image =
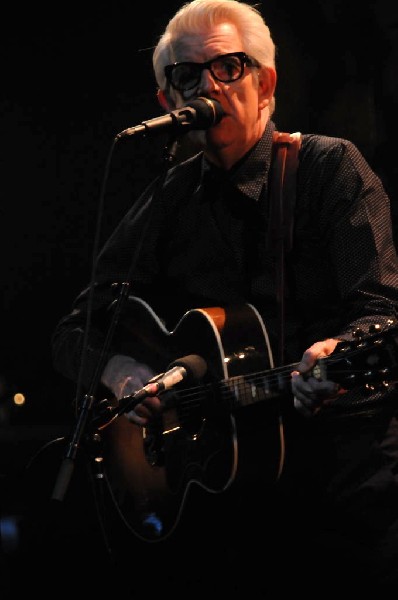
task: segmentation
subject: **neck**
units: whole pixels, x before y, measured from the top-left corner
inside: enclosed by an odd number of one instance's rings
[[[247,139],[242,138],[239,140],[236,138],[231,141],[228,137],[224,140],[211,129],[205,132],[206,142],[203,147],[207,160],[219,168],[225,170],[229,170],[236,164],[252,149],[262,136],[266,127],[266,123],[259,122],[258,130],[254,135],[250,135]]]

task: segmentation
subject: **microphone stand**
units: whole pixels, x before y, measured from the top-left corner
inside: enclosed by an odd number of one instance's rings
[[[138,260],[141,249],[156,206],[159,200],[167,173],[175,159],[178,143],[178,137],[172,134],[169,138],[164,149],[163,165],[161,170],[153,197],[151,209],[129,268],[127,279],[120,287],[120,291],[116,300],[115,307],[104,343],[101,351],[100,358],[88,391],[84,396],[78,411],[78,415],[65,452],[52,494],[52,500],[63,501],[73,474],[75,462],[80,445],[87,428],[87,423],[91,423],[90,434],[95,442],[100,441],[99,429],[95,427],[95,419],[90,421],[95,403],[95,393],[100,382],[101,375],[105,366],[105,361],[122,309],[129,294],[131,279]],[[101,465],[102,461],[100,457],[96,457],[96,466]],[[97,473],[96,478],[103,481],[103,473]],[[116,137],[115,142],[120,138]]]

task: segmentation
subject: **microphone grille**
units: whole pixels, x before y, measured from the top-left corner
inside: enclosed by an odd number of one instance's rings
[[[190,102],[189,106],[193,108],[196,112],[195,125],[195,129],[205,129],[220,122],[225,113],[220,103],[216,100],[204,97],[200,97]]]
[[[207,370],[207,364],[205,360],[200,356],[195,354],[191,354],[178,359],[172,362],[168,367],[181,366],[186,369],[189,377],[193,379],[200,379],[206,374]]]

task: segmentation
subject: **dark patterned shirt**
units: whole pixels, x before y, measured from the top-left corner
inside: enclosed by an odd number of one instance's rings
[[[201,152],[170,169],[163,186],[157,190],[155,180],[133,205],[105,246],[98,261],[91,333],[85,381],[89,381],[97,362],[103,338],[104,312],[113,300],[112,284],[130,280],[130,294],[145,299],[170,331],[189,308],[248,303],[254,305],[263,318],[274,345],[277,336],[276,259],[268,241],[269,210],[268,182],[274,123],[269,122],[264,135],[251,151],[228,173],[209,165]],[[294,223],[293,247],[286,259],[285,354],[287,363],[300,360],[302,353],[310,344],[328,337],[349,338],[357,325],[366,332],[372,322],[384,326],[398,315],[398,262],[393,242],[389,200],[379,179],[353,144],[347,140],[304,133],[300,150]],[[66,376],[76,380],[87,307],[87,290],[77,298],[72,312],[61,320],[54,335],[54,366]]]

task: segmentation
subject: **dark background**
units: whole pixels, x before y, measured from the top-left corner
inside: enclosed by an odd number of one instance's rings
[[[68,431],[71,423],[70,405],[76,392],[72,384],[53,371],[50,352],[50,338],[58,319],[69,310],[74,297],[89,279],[105,167],[115,134],[123,129],[162,114],[155,97],[156,88],[151,68],[151,51],[165,24],[181,3],[173,1],[160,5],[140,5],[140,17],[133,2],[113,2],[90,9],[83,3],[68,3],[57,15],[41,14],[32,8],[13,9],[1,24],[4,68],[0,105],[1,190],[0,223],[2,289],[0,383],[0,471],[5,497],[29,459],[45,443]],[[398,177],[396,156],[398,91],[398,8],[383,0],[358,2],[347,0],[308,0],[304,4],[291,0],[268,0],[260,7],[271,29],[277,48],[278,88],[275,121],[280,131],[314,132],[349,138],[358,146],[383,181],[390,195],[395,240],[398,241]],[[106,187],[100,238],[103,242],[140,191],[150,181],[161,162],[164,143],[161,137],[129,141],[115,148]],[[14,406],[11,398],[16,391],[26,396],[25,406]]]

